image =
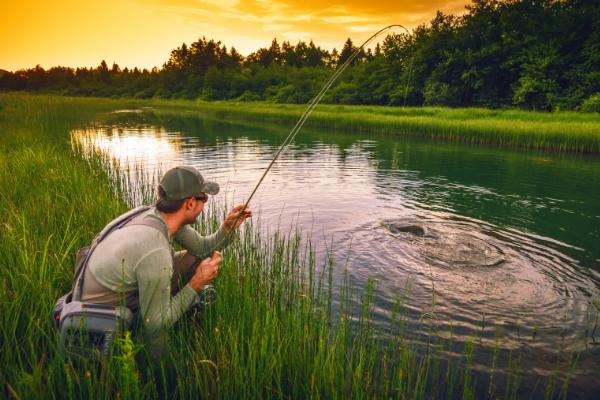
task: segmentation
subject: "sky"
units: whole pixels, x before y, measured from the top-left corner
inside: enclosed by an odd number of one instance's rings
[[[33,67],[38,64],[45,68],[56,66],[86,67],[97,66],[103,58],[110,66],[114,61],[123,67],[159,68],[169,57],[170,51],[184,43],[188,44],[201,37],[219,40],[229,48],[233,46],[245,56],[261,47],[267,47],[273,38],[288,40],[293,44],[300,40],[313,40],[315,44],[329,50],[342,47],[348,36],[355,42],[362,42],[379,29],[390,24],[401,24],[410,29],[430,21],[438,10],[456,14],[463,13],[468,0],[387,0],[379,1],[357,0],[248,0],[56,0],[52,1],[0,0],[0,68],[11,71]]]

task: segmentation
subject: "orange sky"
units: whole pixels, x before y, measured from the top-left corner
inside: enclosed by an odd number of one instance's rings
[[[386,0],[382,1],[348,0],[341,1],[315,0],[239,0],[56,0],[52,1],[0,0],[0,68],[12,71],[40,64],[45,68],[57,65],[75,66],[97,66],[103,58],[110,64],[117,62],[120,66],[159,67],[168,59],[170,51],[184,42],[189,43],[202,36],[220,40],[229,47],[233,46],[244,55],[269,44],[272,39],[296,41],[313,39],[316,44],[328,49],[340,48],[348,36],[356,42],[364,40],[383,26],[399,22],[410,29],[421,23],[430,21],[438,9],[448,13],[462,13],[467,0],[440,0],[420,1]]]

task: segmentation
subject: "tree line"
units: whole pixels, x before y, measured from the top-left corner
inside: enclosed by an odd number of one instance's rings
[[[314,43],[277,41],[244,57],[233,47],[229,49],[219,41],[203,37],[189,45],[185,44],[171,51],[169,58],[160,69],[122,69],[116,64],[110,66],[103,60],[97,68],[55,67],[45,70],[39,66],[31,69],[0,73],[0,90],[27,90],[86,96],[185,98],[212,100],[267,101],[287,103],[305,103],[313,97],[335,68],[343,63],[357,50],[358,55],[347,70],[325,96],[324,102],[346,104],[475,106],[490,107],[518,107],[539,110],[574,109],[600,110],[600,2],[586,0],[473,0],[461,16],[438,12],[430,22],[419,26],[410,33],[390,34],[373,48],[361,49],[349,38],[340,50],[325,50]]]

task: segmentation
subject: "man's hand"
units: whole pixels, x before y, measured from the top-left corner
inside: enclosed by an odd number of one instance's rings
[[[239,205],[234,207],[230,213],[225,217],[224,223],[224,227],[227,233],[233,233],[247,218],[252,217],[252,211],[247,208],[244,209],[244,205]]]
[[[206,285],[212,282],[216,278],[218,271],[219,266],[222,261],[222,257],[221,252],[215,251],[212,256],[205,259],[199,264],[197,268],[195,273],[190,280],[189,284],[197,293]]]

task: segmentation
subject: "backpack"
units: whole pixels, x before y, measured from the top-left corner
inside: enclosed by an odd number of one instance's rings
[[[145,219],[137,218],[151,208],[150,206],[140,206],[123,214],[112,221],[101,230],[95,237],[90,246],[84,247],[78,250],[75,263],[75,276],[71,291],[59,298],[55,304],[52,314],[53,323],[59,330],[59,347],[79,353],[86,353],[91,349],[99,350],[104,356],[108,356],[117,333],[124,330],[131,330],[133,323],[133,312],[123,304],[115,306],[111,305],[90,303],[81,301],[85,272],[89,259],[98,245],[111,233],[126,226],[137,225],[149,226],[160,231],[168,238],[167,228],[161,222],[153,219]]]

